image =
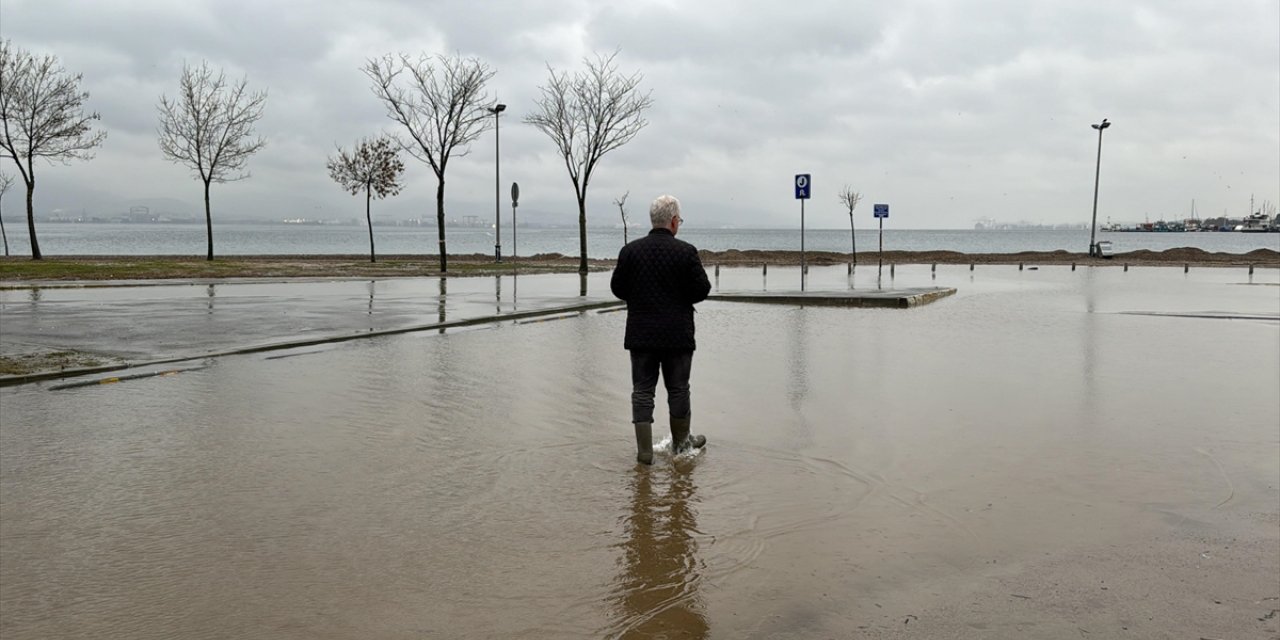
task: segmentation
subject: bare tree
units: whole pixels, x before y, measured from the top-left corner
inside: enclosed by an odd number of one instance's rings
[[[81,75],[67,73],[55,56],[47,55],[38,57],[4,39],[0,44],[0,157],[13,158],[27,189],[26,201],[27,219],[33,260],[42,259],[35,229],[33,199],[35,187],[34,167],[36,158],[67,163],[72,159],[88,160],[93,157],[92,150],[101,144],[107,134],[103,131],[93,131],[92,122],[101,118],[98,113],[85,113],[84,107],[90,93],[80,90]]]
[[[371,199],[375,196],[380,199],[398,194],[402,186],[398,180],[405,169],[392,140],[386,137],[380,137],[372,140],[368,139],[361,140],[349,154],[339,146],[337,156],[329,158],[327,165],[330,177],[353,196],[363,191],[366,198],[366,219],[369,231],[370,253],[371,262],[376,262],[371,215]]]
[[[851,231],[851,242],[852,262],[857,263],[856,250],[856,242],[854,232],[854,210],[862,198],[861,194],[853,190],[851,186],[845,185],[842,189],[839,195],[840,202],[847,208],[850,219]]]
[[[0,203],[2,203],[4,196],[13,184],[13,177],[0,171]],[[0,236],[3,240],[4,254],[7,258],[10,254],[9,247],[7,241],[7,235],[4,230],[2,209],[0,209]]]
[[[402,147],[413,156],[431,167],[437,178],[436,199],[440,270],[447,273],[444,196],[446,168],[450,157],[467,155],[470,144],[490,127],[487,95],[482,91],[495,72],[476,58],[465,58],[460,55],[410,58],[406,53],[395,57],[390,55],[368,60],[362,70],[373,82],[372,90],[386,108],[388,117],[403,126],[410,140],[401,140]]]
[[[537,101],[537,109],[523,120],[536,127],[552,139],[564,161],[575,190],[579,212],[580,242],[580,273],[587,273],[586,208],[586,194],[591,177],[603,156],[629,142],[647,123],[642,113],[652,105],[651,92],[641,93],[639,86],[643,76],[638,72],[626,77],[620,73],[615,62],[617,51],[608,56],[597,55],[595,59],[584,59],[586,69],[571,76],[548,66],[550,77],[547,85],[541,87],[542,96]]]
[[[230,84],[222,71],[215,72],[205,61],[198,66],[184,65],[180,81],[179,95],[172,100],[163,94],[158,109],[160,114],[159,145],[165,157],[175,163],[186,165],[203,182],[207,233],[207,260],[213,260],[214,254],[209,190],[211,183],[223,183],[248,178],[249,174],[244,168],[249,157],[266,146],[265,140],[255,135],[254,125],[262,116],[267,96],[266,92],[248,92],[246,77]]]
[[[627,235],[628,229],[628,221],[625,206],[626,201],[629,195],[629,190],[619,199],[613,201],[613,204],[617,205],[619,209],[623,225],[624,239],[624,245],[628,243]]]

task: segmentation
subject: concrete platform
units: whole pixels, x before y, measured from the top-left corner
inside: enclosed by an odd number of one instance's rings
[[[956,293],[956,288],[938,287],[840,291],[816,291],[812,292],[798,291],[724,293],[708,295],[709,300],[774,304],[859,307],[870,308],[907,308],[923,305]]]

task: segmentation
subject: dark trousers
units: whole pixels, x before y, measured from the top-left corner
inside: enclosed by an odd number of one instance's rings
[[[674,418],[689,418],[691,413],[690,404],[689,379],[694,351],[682,351],[664,350],[646,351],[632,349],[630,353],[633,389],[632,396],[632,408],[633,422],[653,422],[655,391],[660,371],[666,389],[670,416]]]

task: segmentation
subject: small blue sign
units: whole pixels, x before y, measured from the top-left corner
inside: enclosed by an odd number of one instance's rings
[[[810,199],[811,182],[810,174],[796,174],[794,183],[796,199]]]
[[[873,209],[875,218],[889,218],[889,204],[875,204]]]

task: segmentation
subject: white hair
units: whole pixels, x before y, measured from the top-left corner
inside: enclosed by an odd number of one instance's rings
[[[668,226],[672,219],[679,215],[680,211],[680,204],[678,199],[670,195],[663,195],[654,200],[650,208],[650,217],[653,228],[662,228]]]

